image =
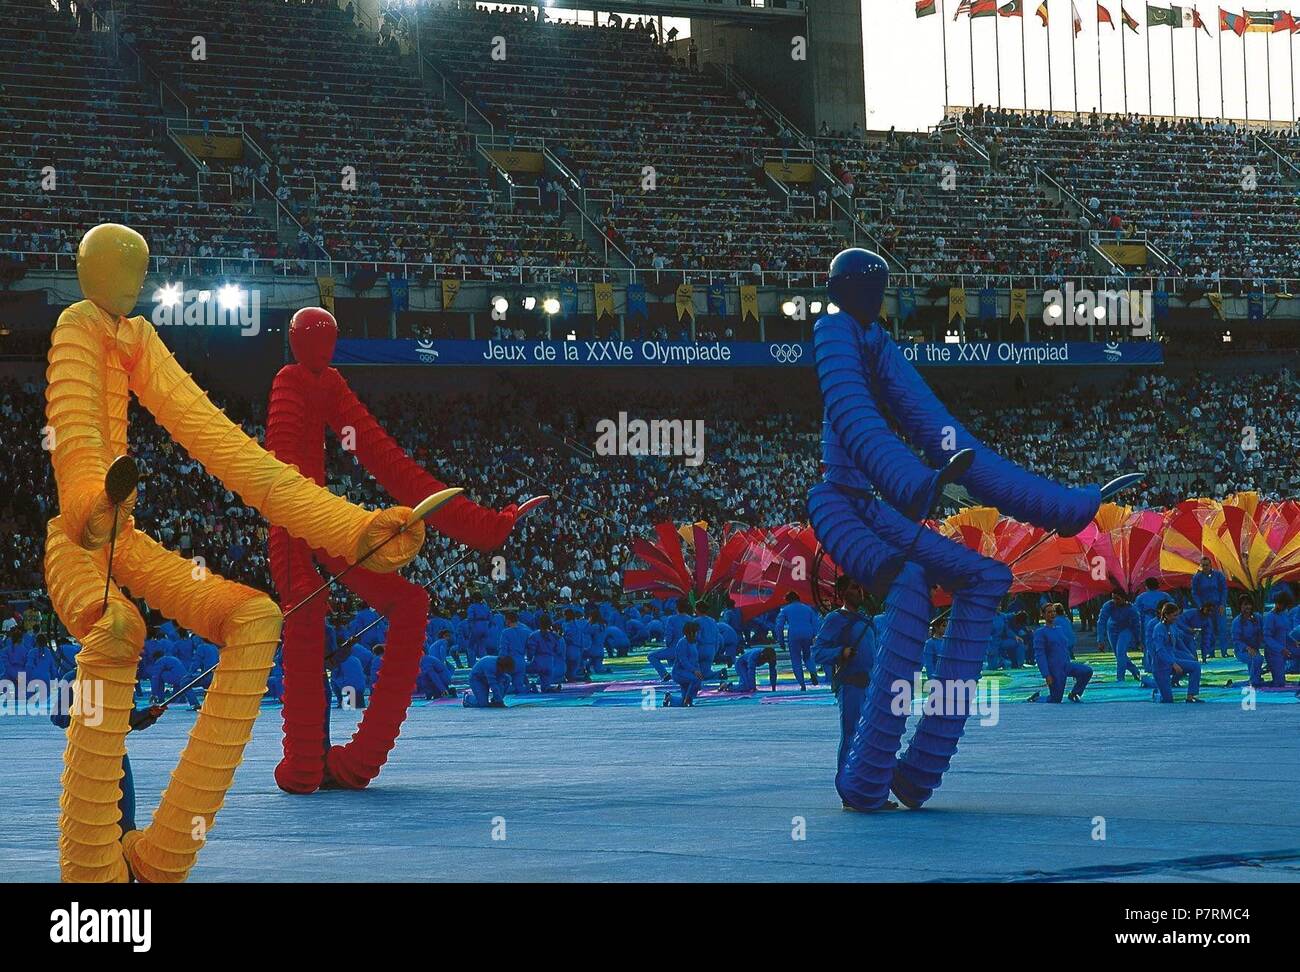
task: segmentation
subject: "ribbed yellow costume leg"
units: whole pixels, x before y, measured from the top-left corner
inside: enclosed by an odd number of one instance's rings
[[[98,613],[106,569],[105,551],[89,552],[69,540],[52,520],[47,545],[47,577],[61,579],[51,585],[51,601],[61,617],[73,619],[84,648],[78,655],[78,680],[96,680],[104,686],[102,720],[88,720],[75,713],[68,731],[60,839],[62,876],[65,881],[126,881],[128,863],[135,878],[150,882],[184,881],[222,804],[251,735],[283,622],[279,608],[264,594],[205,571],[137,531],[128,531],[119,541],[113,574],[130,593],[220,647],[220,660],[199,715],[150,826],[119,839],[121,761],[145,628],[137,610],[113,584],[105,616],[90,622]]]

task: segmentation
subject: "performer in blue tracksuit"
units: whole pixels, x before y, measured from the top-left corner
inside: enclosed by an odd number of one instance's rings
[[[946,616],[936,619],[931,625],[931,636],[925,643],[923,650],[923,666],[926,676],[931,679],[937,678],[938,666],[942,648],[942,640],[946,631],[947,621]]]
[[[519,624],[518,612],[508,608],[503,614],[504,626],[499,634],[496,653],[498,657],[507,656],[514,658],[514,664],[511,673],[511,684],[510,691],[515,694],[524,694],[528,692],[526,643],[532,631]]]
[[[1098,618],[1099,642],[1103,631],[1103,614],[1105,622],[1105,644],[1112,650],[1116,663],[1116,680],[1122,682],[1130,671],[1140,683],[1144,677],[1129,657],[1129,652],[1141,643],[1141,621],[1138,611],[1128,600],[1127,595],[1122,592],[1116,592],[1109,601],[1104,604]]]
[[[1034,636],[1035,659],[1048,687],[1048,694],[1044,699],[1038,691],[1029,697],[1029,701],[1060,703],[1065,696],[1066,680],[1073,679],[1073,685],[1067,697],[1072,701],[1079,702],[1093,673],[1091,666],[1071,660],[1069,640],[1063,626],[1057,623],[1060,609],[1059,605],[1049,602],[1044,609],[1042,626],[1037,629]]]
[[[551,629],[550,617],[545,612],[538,615],[538,629],[530,634],[524,645],[528,664],[527,673],[537,675],[539,680],[539,691],[544,692],[558,691],[560,687],[557,683],[563,680],[566,659],[564,642],[560,636]]]
[[[1148,647],[1153,667],[1153,674],[1158,690],[1160,703],[1173,703],[1172,681],[1174,677],[1188,676],[1188,682],[1186,702],[1201,702],[1198,696],[1200,684],[1201,666],[1196,657],[1196,651],[1191,641],[1177,623],[1180,613],[1177,605],[1171,601],[1160,606],[1155,623],[1149,631]]]
[[[740,640],[738,632],[733,625],[727,622],[718,622],[717,626],[719,639],[719,645],[717,657],[725,666],[734,664],[740,652]]]
[[[678,602],[676,611],[666,615],[663,626],[664,635],[664,647],[647,655],[647,660],[655,669],[663,682],[673,681],[665,663],[672,663],[675,658],[676,647],[681,638],[684,625],[691,621],[689,604],[683,599]]]
[[[416,685],[416,691],[424,696],[426,700],[447,695],[451,689],[452,680],[451,671],[445,661],[432,652],[426,652],[421,659]]]
[[[806,691],[804,669],[808,667],[808,673],[814,687],[819,684],[817,672],[811,660],[812,643],[819,626],[820,618],[812,607],[802,602],[796,592],[790,590],[785,599],[786,603],[778,612],[775,623],[775,634],[782,649],[788,649],[793,670],[801,691]]]
[[[1227,658],[1225,612],[1228,596],[1226,577],[1220,570],[1214,568],[1208,556],[1202,556],[1200,563],[1200,569],[1192,576],[1190,586],[1192,605],[1197,608],[1210,607],[1210,611],[1206,613],[1207,632],[1201,661],[1206,661],[1213,657],[1217,648]]]
[[[1054,623],[1061,628],[1066,638],[1067,649],[1070,658],[1074,658],[1074,650],[1077,642],[1077,638],[1073,626],[1072,611],[1065,602],[1056,604]]]
[[[330,679],[330,684],[335,696],[337,706],[359,709],[365,709],[368,684],[367,675],[355,651],[361,645],[357,642],[345,657],[335,657]]]
[[[510,684],[514,671],[514,657],[508,656],[486,654],[477,661],[470,672],[468,689],[463,696],[463,707],[505,707],[504,696],[506,687]]]
[[[584,680],[582,661],[587,639],[587,623],[585,619],[578,617],[573,607],[566,607],[563,612],[564,620],[561,627],[561,631],[565,647],[565,672],[564,681],[575,682]]]
[[[631,636],[624,629],[611,625],[605,630],[603,643],[605,651],[607,657],[627,657],[631,650]],[[629,622],[626,628],[631,629],[636,622]],[[612,671],[612,669],[605,668],[604,671]]]
[[[908,691],[922,662],[931,587],[937,583],[954,595],[949,626],[939,664],[940,681],[958,683],[942,697],[956,697],[958,687],[978,679],[994,616],[1013,579],[1009,568],[921,525],[949,478],[1004,514],[1071,537],[1090,522],[1102,500],[1099,487],[1064,487],[1021,469],[975,439],[936,398],[878,320],[889,275],[885,260],[870,251],[850,248],[832,260],[829,277],[830,298],[840,309],[819,319],[813,331],[814,354],[824,403],[823,446],[824,481],[808,494],[809,515],[819,541],[843,571],[865,585],[889,586],[888,621],[880,642],[880,673],[874,678],[864,718],[866,731],[856,735],[837,786],[843,800],[859,810],[883,807],[890,789],[908,807],[921,807],[937,787],[954,754],[968,711],[925,713],[903,757],[895,757],[906,725],[910,694],[896,707],[891,696]],[[891,420],[923,451],[927,466],[891,428]]]
[[[1156,621],[1160,606],[1165,603],[1175,603],[1171,595],[1159,589],[1159,580],[1150,576],[1144,582],[1144,590],[1138,594],[1132,603],[1139,615],[1142,643],[1145,649],[1147,634]],[[1153,669],[1151,663],[1144,650],[1144,667],[1149,671]]]
[[[1033,632],[1029,624],[1027,611],[1022,610],[1007,612],[1003,615],[1006,622],[1007,637],[1003,644],[1003,652],[1011,667],[1018,668],[1024,667],[1028,655],[1032,648]]]
[[[702,600],[695,605],[696,612],[695,621],[698,627],[697,644],[702,680],[722,679],[724,672],[711,668],[720,646],[720,637],[717,626],[717,621],[713,618],[707,605]]]
[[[748,639],[748,629],[744,623],[741,610],[729,598],[728,607],[723,611],[722,622],[729,626],[737,635],[738,650],[747,650],[750,646]],[[743,648],[738,647],[743,644]]]
[[[1250,686],[1263,687],[1264,683],[1262,671],[1265,658],[1264,653],[1263,625],[1254,612],[1254,606],[1249,595],[1244,595],[1239,599],[1237,615],[1231,624],[1231,641],[1235,657],[1246,667]]]
[[[757,691],[757,668],[765,663],[768,667],[770,690],[776,692],[778,678],[776,662],[777,658],[775,647],[768,645],[747,650],[737,657],[735,663],[737,682],[737,692],[750,693]]]
[[[1287,659],[1289,655],[1300,656],[1300,652],[1292,645],[1290,629],[1293,625],[1290,596],[1283,592],[1274,601],[1273,608],[1264,614],[1261,620],[1262,636],[1262,648],[1270,673],[1270,685],[1281,686],[1286,684]]]
[[[589,682],[593,673],[607,674],[612,670],[603,663],[606,656],[606,644],[610,631],[619,631],[601,619],[600,612],[593,608],[588,610],[587,625],[582,656],[582,677]]]
[[[493,647],[489,641],[492,612],[485,597],[480,597],[480,599],[470,604],[467,611],[468,633],[467,652],[470,666],[474,665],[480,658],[489,653],[489,649]]]
[[[842,606],[824,617],[815,636],[812,650],[814,663],[830,672],[832,690],[836,698],[840,714],[840,741],[837,753],[837,777],[844,767],[854,735],[862,721],[862,710],[871,676],[877,645],[876,629],[870,617],[863,613],[865,593],[861,585],[848,574],[836,578],[835,589]],[[855,809],[848,801],[842,801],[845,809]]]
[[[687,621],[683,626],[683,634],[674,647],[674,662],[671,674],[681,691],[680,700],[674,703],[671,693],[665,695],[664,706],[693,706],[695,697],[703,682],[703,675],[700,665],[700,651],[698,643],[699,626],[696,621]]]
[[[1211,636],[1213,623],[1212,616],[1216,609],[1214,605],[1206,604],[1201,607],[1190,606],[1183,609],[1178,615],[1175,625],[1191,649],[1195,651],[1199,649],[1202,661],[1207,660],[1212,648]]]

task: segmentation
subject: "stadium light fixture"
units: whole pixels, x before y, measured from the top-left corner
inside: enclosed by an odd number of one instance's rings
[[[819,300],[812,300],[809,305],[809,311],[813,314],[820,314],[822,310],[822,302]]]
[[[208,290],[200,290],[197,294],[197,300],[202,303],[205,303],[209,301],[211,297],[211,292]]]
[[[950,330],[945,332],[944,343],[951,344],[961,343],[961,337],[959,331]]]
[[[1106,315],[1106,310],[1104,306],[1097,306],[1094,310],[1094,316],[1099,320],[1104,319]]]
[[[505,314],[509,308],[509,301],[504,296],[498,295],[493,297],[491,303],[494,310],[499,314]]]
[[[557,314],[560,310],[560,303],[558,299],[554,297],[548,297],[544,300],[543,309],[546,314],[551,315]]]
[[[1232,332],[1229,330],[1223,332],[1222,339],[1222,343],[1232,343]]]
[[[533,311],[537,305],[537,301],[536,297],[529,295],[524,298],[523,302],[523,306],[526,311]]]
[[[1048,316],[1054,319],[1059,318],[1062,314],[1062,310],[1059,304],[1051,304],[1047,309]]]
[[[153,300],[163,306],[174,306],[180,303],[183,297],[183,284],[179,282],[165,284],[154,292]]]
[[[223,285],[218,291],[217,296],[219,307],[225,310],[233,309],[239,307],[243,299],[243,292],[239,286],[231,283]]]
[[[839,306],[832,302],[828,302],[826,306],[827,313],[831,314],[835,314],[839,313]]]
[[[788,299],[782,303],[781,308],[782,312],[788,317],[793,317],[797,309],[794,301]]]

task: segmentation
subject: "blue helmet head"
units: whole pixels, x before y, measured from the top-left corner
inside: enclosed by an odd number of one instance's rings
[[[828,289],[831,300],[866,328],[879,317],[889,276],[887,262],[879,255],[863,248],[850,248],[842,251],[832,260],[829,273]]]

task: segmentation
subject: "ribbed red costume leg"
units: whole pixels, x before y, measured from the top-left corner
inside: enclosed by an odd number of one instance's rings
[[[329,775],[342,787],[361,789],[378,775],[395,743],[410,704],[418,676],[430,603],[428,594],[423,588],[394,574],[377,574],[357,569],[343,577],[343,583],[388,620],[382,666],[360,723],[350,742],[343,746],[331,746],[326,758]],[[336,574],[346,565],[331,558],[323,561],[325,568]]]
[[[327,701],[323,684],[325,627],[329,596],[323,592],[286,618],[283,629],[282,663],[284,678],[283,708],[284,736],[284,757],[275,770],[276,783],[285,792],[303,794],[314,792],[322,784],[326,743],[324,726]],[[272,577],[281,601],[286,611],[316,590],[323,581],[314,565],[312,553],[307,544],[278,527],[272,529],[269,542]]]

